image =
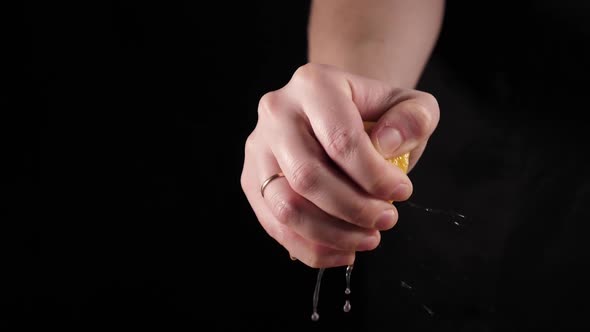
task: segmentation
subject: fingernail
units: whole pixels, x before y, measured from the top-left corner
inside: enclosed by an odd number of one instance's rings
[[[377,136],[377,141],[378,147],[381,153],[385,158],[392,157],[397,149],[402,143],[402,138],[400,132],[396,129],[389,127],[385,127],[380,130]]]
[[[357,248],[357,251],[366,251],[375,249],[378,245],[380,241],[380,237],[377,235],[373,235],[367,237],[361,241]]]
[[[410,196],[411,192],[411,190],[410,186],[404,183],[400,183],[394,190],[390,198],[391,200],[398,201],[406,200]]]
[[[386,230],[391,228],[395,225],[396,221],[396,218],[394,210],[390,209],[383,211],[380,216],[376,219],[375,227],[380,230]]]

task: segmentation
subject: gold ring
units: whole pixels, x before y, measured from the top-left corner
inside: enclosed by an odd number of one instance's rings
[[[284,177],[284,173],[283,175],[282,171],[271,176],[263,182],[263,183],[260,190],[261,192],[262,197],[264,197],[264,191],[266,187],[271,181],[280,177]]]

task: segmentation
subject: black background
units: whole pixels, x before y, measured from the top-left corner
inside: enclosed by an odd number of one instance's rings
[[[352,312],[343,314],[344,269],[326,270],[320,301],[320,322],[310,322],[312,292],[317,272],[289,259],[287,253],[261,230],[239,186],[245,138],[255,126],[257,101],[264,93],[285,85],[295,69],[305,63],[308,1],[196,2],[102,1],[69,4],[25,1],[13,8],[3,5],[1,123],[3,169],[1,180],[2,252],[1,323],[21,326],[163,328],[201,330],[413,330],[417,329],[483,331],[546,327],[563,328],[584,324],[588,250],[586,245],[588,189],[585,136],[587,126],[585,120],[589,50],[588,6],[582,1],[538,2],[495,2],[488,5],[450,2],[440,39],[418,88],[433,93],[441,106],[441,122],[423,158],[411,175],[416,190],[410,202],[468,215],[464,228],[454,226],[450,217],[401,205],[399,226],[385,234],[377,251],[359,254],[353,275]],[[402,280],[413,288],[399,287]]]

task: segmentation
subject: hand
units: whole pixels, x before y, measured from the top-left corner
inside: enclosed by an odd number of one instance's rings
[[[326,65],[308,64],[298,69],[285,87],[263,95],[259,104],[257,125],[246,141],[245,158],[241,179],[242,188],[262,227],[294,257],[311,267],[333,267],[354,264],[355,252],[375,249],[380,241],[380,231],[392,228],[398,219],[396,208],[387,201],[406,201],[412,193],[412,183],[406,174],[384,159],[410,152],[410,171],[426,148],[427,141],[438,124],[439,112],[437,101],[429,94],[420,91],[391,87],[382,82],[354,75]],[[271,181],[261,194],[261,184],[272,175],[280,172],[285,175]],[[364,129],[363,121],[378,121],[369,135]]]

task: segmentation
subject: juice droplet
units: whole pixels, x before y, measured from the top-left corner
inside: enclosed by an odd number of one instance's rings
[[[318,321],[319,319],[319,314],[317,312],[313,312],[313,314],[311,316],[312,321]]]
[[[319,299],[319,295],[322,278],[325,268],[319,268],[317,276],[316,283],[313,295],[313,313],[311,317],[312,321],[318,321],[319,319],[319,313],[318,315],[317,310]]]
[[[353,265],[349,265],[348,267],[347,265],[346,273],[345,278],[346,276],[346,288],[345,292],[346,294],[350,294],[351,291],[350,286],[351,274],[353,269]]]
[[[345,293],[347,296],[350,295],[351,291],[350,285],[351,275],[353,269],[353,265],[348,265],[346,271],[346,276],[345,274],[346,280],[346,286]],[[348,299],[347,298],[343,308],[344,312],[349,312],[351,308],[350,300]]]
[[[349,300],[346,300],[345,304],[343,308],[344,313],[345,312],[349,312],[351,309],[351,305]]]

